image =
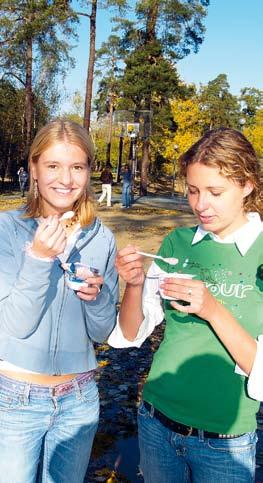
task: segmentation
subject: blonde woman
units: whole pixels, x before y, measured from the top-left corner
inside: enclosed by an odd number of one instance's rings
[[[39,476],[40,481],[81,483],[84,479],[99,418],[99,398],[94,376],[97,365],[92,341],[103,342],[114,328],[118,290],[117,275],[114,268],[115,242],[112,233],[95,217],[90,190],[90,167],[93,155],[93,147],[87,131],[73,122],[58,120],[49,123],[38,132],[32,144],[29,157],[30,185],[26,207],[20,210],[0,213],[0,321],[0,467],[1,483],[34,483]],[[80,287],[72,289],[65,283],[68,275],[63,269],[65,262],[71,267],[76,263],[82,263],[91,268]],[[69,210],[73,216],[69,219],[61,219]]]

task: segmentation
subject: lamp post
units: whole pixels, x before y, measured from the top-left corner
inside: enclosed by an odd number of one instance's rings
[[[119,183],[120,181],[121,172],[122,164],[123,145],[124,135],[124,128],[122,125],[121,128],[119,139],[119,151],[117,168],[116,175],[116,182]]]
[[[244,118],[240,118],[239,121],[240,126],[240,130],[243,131],[243,128],[246,122],[246,119]]]
[[[176,161],[177,159],[175,155],[174,154],[173,161],[173,170],[172,187],[172,192],[171,196],[173,197],[175,196],[174,189],[175,191],[175,186],[176,170]],[[177,151],[179,146],[176,144],[175,143],[174,148],[175,154]]]

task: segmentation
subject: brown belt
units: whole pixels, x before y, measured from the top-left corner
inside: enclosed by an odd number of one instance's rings
[[[174,432],[175,432],[184,436],[199,436],[201,430],[172,420],[156,409],[149,403],[145,401],[143,401],[145,408],[158,420],[167,428]],[[241,436],[246,433],[238,434],[223,434],[207,431],[202,431],[204,437],[214,439],[230,439],[237,438]]]

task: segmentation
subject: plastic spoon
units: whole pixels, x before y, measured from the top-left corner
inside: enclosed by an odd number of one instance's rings
[[[172,265],[176,265],[178,263],[178,259],[173,257],[163,257],[159,255],[156,255],[140,251],[135,252],[137,253],[144,256],[154,258],[163,260],[164,262],[169,264]]]
[[[71,262],[72,263],[68,263],[64,262],[65,263],[61,263],[61,266],[68,274],[73,275],[71,274],[76,274],[76,269],[75,264]]]
[[[72,218],[75,214],[75,212],[73,211],[68,211],[64,213],[59,219],[59,221],[60,221]]]

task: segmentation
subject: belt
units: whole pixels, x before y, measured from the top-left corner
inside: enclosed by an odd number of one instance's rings
[[[184,436],[199,436],[200,431],[202,431],[204,437],[214,439],[228,439],[237,438],[241,436],[246,433],[238,434],[221,434],[213,432],[205,431],[200,430],[200,429],[189,426],[172,420],[156,409],[149,403],[143,400],[144,407],[158,420],[167,428],[174,432],[175,432]]]
[[[34,383],[30,383],[16,380],[0,374],[0,387],[6,391],[12,393],[29,394],[32,396],[41,398],[46,396],[50,396],[54,397],[58,396],[62,396],[69,393],[74,391],[77,385],[80,388],[87,383],[95,378],[95,369],[87,372],[78,374],[75,378],[66,382],[53,386],[49,386],[39,385]]]

